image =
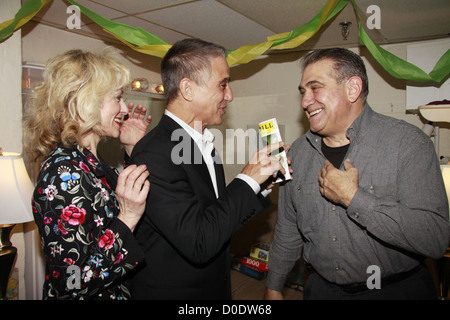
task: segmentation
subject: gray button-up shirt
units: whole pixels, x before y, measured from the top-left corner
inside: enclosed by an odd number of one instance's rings
[[[449,242],[449,208],[438,159],[431,139],[418,128],[403,121],[375,113],[367,103],[361,114],[347,131],[347,136],[351,142],[346,156],[359,171],[359,187],[348,209],[329,201],[319,193],[318,175],[325,160],[321,148],[321,137],[309,131],[292,144],[290,154],[292,158],[293,180],[280,187],[278,219],[269,257],[269,273],[266,284],[268,288],[281,291],[287,274],[300,256],[302,247],[305,260],[322,276],[333,283],[342,284],[365,282],[370,275],[367,267],[374,265],[380,268],[382,277],[411,269],[417,265],[419,257],[441,257]]]

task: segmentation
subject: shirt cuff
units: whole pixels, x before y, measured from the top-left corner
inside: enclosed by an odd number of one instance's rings
[[[375,206],[374,199],[373,195],[366,192],[360,187],[355,194],[348,208],[347,209],[347,213],[349,217],[363,226],[367,227],[369,215],[364,214],[365,212],[369,212],[373,211]]]
[[[260,186],[254,179],[249,176],[241,173],[237,175],[237,179],[238,178],[245,181],[253,190],[256,193],[254,194],[258,194],[260,191]]]
[[[272,189],[265,189],[261,191],[261,194],[263,197],[267,197],[272,191]]]

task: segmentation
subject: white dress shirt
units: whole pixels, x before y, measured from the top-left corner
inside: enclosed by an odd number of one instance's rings
[[[212,141],[214,140],[214,136],[207,128],[203,131],[203,135],[190,126],[182,120],[169,111],[165,109],[165,114],[171,118],[179,124],[191,137],[197,145],[200,150],[204,160],[207,167],[212,181],[216,195],[218,198],[218,193],[216,177],[213,159],[211,154],[214,147]]]

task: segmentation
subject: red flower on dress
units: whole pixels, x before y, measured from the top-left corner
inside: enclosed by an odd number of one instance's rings
[[[101,177],[101,179],[102,183],[108,187],[109,188],[111,188],[106,179],[106,177]]]
[[[123,259],[124,257],[123,253],[119,252],[116,257],[114,263],[115,264],[116,264],[120,263]]]
[[[85,219],[86,213],[85,209],[81,208],[78,207],[72,204],[61,210],[62,211],[61,218],[63,221],[67,222],[71,225],[79,225],[84,223]]]
[[[62,233],[60,234],[66,235],[69,233],[65,230],[63,225],[62,224],[60,219],[58,219],[58,223],[57,226],[58,230]]]
[[[44,225],[48,225],[52,222],[52,218],[50,217],[45,216],[43,219]]]
[[[109,229],[107,229],[103,235],[99,238],[98,243],[99,247],[101,248],[110,249],[112,248],[115,241],[115,236],[113,232]]]
[[[68,263],[70,265],[74,265],[75,263],[75,261],[73,259],[69,258],[64,258],[63,261],[64,262]]]
[[[84,162],[80,161],[79,164],[80,168],[86,173],[89,173],[90,171],[90,169]]]
[[[95,166],[96,164],[97,166],[95,158],[91,155],[88,155],[87,158],[89,163],[90,163]]]

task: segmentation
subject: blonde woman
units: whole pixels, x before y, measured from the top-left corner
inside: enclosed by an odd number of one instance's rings
[[[43,294],[43,299],[129,299],[130,295],[122,277],[136,267],[143,257],[141,250],[132,233],[143,212],[150,185],[147,179],[149,173],[145,166],[128,165],[119,175],[105,163],[97,153],[97,146],[103,137],[120,138],[126,151],[129,155],[134,145],[145,133],[151,118],[145,118],[145,109],[139,105],[131,117],[122,122],[122,118],[126,118],[133,108],[132,104],[126,106],[122,98],[123,90],[130,82],[129,70],[115,59],[111,53],[96,54],[72,49],[49,60],[42,84],[35,90],[24,118],[24,140],[25,150],[31,159],[42,163],[32,201],[33,212],[40,234],[43,251],[46,258],[46,272]]]

